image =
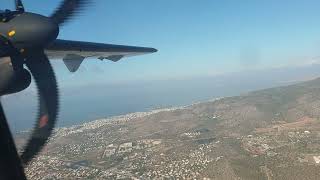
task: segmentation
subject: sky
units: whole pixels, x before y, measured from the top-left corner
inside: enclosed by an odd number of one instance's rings
[[[70,73],[61,60],[52,60],[58,81],[61,98],[61,104],[60,121],[65,122],[93,119],[98,118],[90,116],[104,116],[139,111],[151,105],[173,105],[169,102],[182,103],[191,103],[190,99],[195,100],[200,100],[216,96],[225,96],[225,92],[234,91],[239,93],[237,88],[230,86],[223,86],[220,95],[212,78],[222,80],[221,84],[228,84],[239,83],[239,88],[250,89],[248,82],[256,83],[264,85],[265,79],[272,79],[271,84],[279,80],[290,80],[282,70],[288,70],[290,66],[299,67],[316,63],[315,69],[320,66],[320,0],[314,0],[217,0],[91,0],[95,2],[90,6],[78,17],[60,29],[59,38],[63,39],[94,42],[152,47],[158,49],[157,53],[141,56],[126,58],[116,63],[109,61],[102,61],[94,59],[86,59],[76,73]],[[21,93],[10,96],[3,102],[9,118],[15,127],[32,122],[23,119],[33,119],[36,113],[36,91],[34,83],[29,88]],[[25,10],[49,16],[53,12],[61,0],[24,0]],[[1,0],[0,9],[13,8],[13,0]],[[296,68],[297,72],[297,76],[305,74],[300,68]],[[227,79],[222,76],[212,77],[221,74],[236,77]],[[268,70],[279,67],[280,71]],[[75,113],[84,109],[88,110],[81,113]],[[247,74],[242,80],[240,74]],[[17,109],[21,110],[21,115],[16,113]],[[290,75],[296,69],[291,68]]]
[[[146,0],[97,0],[80,16],[60,29],[59,38],[66,39],[118,44],[144,46],[157,48],[159,52],[149,55],[128,58],[116,63],[106,61],[102,62],[94,59],[89,59],[82,64],[78,72],[71,74],[60,60],[52,60],[60,84],[65,87],[80,86],[85,84],[145,81],[172,79],[183,79],[257,69],[265,69],[274,67],[302,65],[315,62],[320,55],[320,10],[320,0],[270,0],[266,1],[256,0],[169,0],[154,1]],[[24,0],[26,10],[49,16],[61,1],[57,0],[40,1],[36,0]],[[13,1],[7,0],[1,3],[1,9],[8,8],[12,9]]]

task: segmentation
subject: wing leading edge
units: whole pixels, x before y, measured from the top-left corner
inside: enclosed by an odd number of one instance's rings
[[[98,43],[87,42],[75,41],[63,40],[57,39],[44,50],[50,59],[63,59],[66,65],[71,72],[75,72],[79,67],[81,63],[84,59],[89,57],[92,58],[97,58],[101,60],[107,59],[115,62],[118,61],[124,57],[147,54],[157,52],[157,50],[153,48],[142,47],[130,46],[118,45]]]

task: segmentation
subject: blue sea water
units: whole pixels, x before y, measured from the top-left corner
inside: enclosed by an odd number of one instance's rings
[[[291,84],[301,80],[310,79],[320,76],[320,65],[316,66],[258,71],[244,72],[218,76],[214,77],[202,77],[180,80],[169,80],[142,82],[133,82],[125,84],[94,84],[71,88],[60,87],[60,109],[58,126],[68,126],[107,117],[141,111],[147,111],[154,108],[187,105],[195,102],[204,101],[215,98],[220,97],[239,95],[249,91],[266,88]],[[37,111],[37,96],[34,91],[30,90],[16,94],[8,96],[1,99],[3,105],[12,131],[16,132],[32,128]]]

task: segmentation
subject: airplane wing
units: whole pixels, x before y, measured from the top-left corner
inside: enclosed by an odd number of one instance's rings
[[[70,72],[75,72],[77,70],[84,59],[89,57],[92,58],[97,58],[101,60],[107,59],[115,62],[118,61],[124,57],[126,57],[145,54],[157,52],[157,50],[153,48],[142,47],[130,46],[117,45],[109,44],[98,43],[75,41],[63,40],[57,39],[52,43],[45,48],[45,52],[50,59],[62,59]]]

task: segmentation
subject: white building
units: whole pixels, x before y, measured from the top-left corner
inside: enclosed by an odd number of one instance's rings
[[[316,164],[319,164],[320,162],[320,156],[313,156],[313,158]]]

